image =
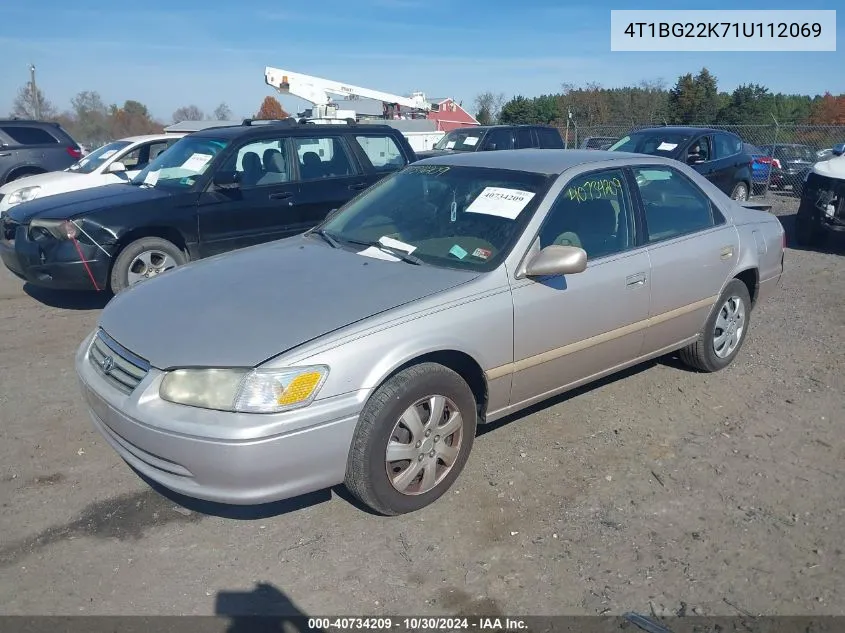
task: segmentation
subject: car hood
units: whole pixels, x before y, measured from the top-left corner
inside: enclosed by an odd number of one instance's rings
[[[11,208],[8,213],[11,218],[17,222],[25,224],[35,217],[46,219],[67,219],[80,216],[91,212],[118,206],[122,206],[169,197],[167,192],[155,188],[120,183],[109,185],[61,193],[23,203]]]
[[[812,171],[819,175],[835,179],[845,180],[845,156],[839,156],[817,163],[812,167]]]
[[[314,237],[299,236],[224,254],[178,268],[152,280],[144,281],[116,296],[101,313],[100,326],[124,347],[163,370],[178,367],[254,367],[275,356],[338,329],[399,306],[471,281],[479,274],[367,257],[343,248],[334,249]]]
[[[62,171],[58,171],[28,176],[8,183],[0,187],[0,193],[5,195],[26,187],[39,186],[46,187],[62,183],[62,182],[75,180],[85,176],[84,174]]]

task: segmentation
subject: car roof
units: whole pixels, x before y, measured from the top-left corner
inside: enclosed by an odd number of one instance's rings
[[[413,164],[429,164],[504,169],[553,175],[561,174],[568,169],[579,165],[611,161],[641,160],[645,158],[674,165],[675,161],[661,157],[651,156],[626,152],[565,149],[520,149],[518,150],[503,150],[484,152],[463,152],[424,159]]]
[[[132,143],[132,144],[150,141],[161,140],[166,140],[172,138],[179,138],[185,136],[187,133],[175,132],[173,133],[166,133],[146,135],[141,135],[126,137],[116,140]]]

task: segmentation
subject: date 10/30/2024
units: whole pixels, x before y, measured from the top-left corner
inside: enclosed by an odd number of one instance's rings
[[[493,631],[521,631],[527,629],[527,622],[521,618],[497,617],[423,617],[375,617],[371,618],[361,617],[326,617],[308,618],[307,626],[309,630],[317,631],[340,630],[359,630],[434,631],[451,631],[470,630]]]

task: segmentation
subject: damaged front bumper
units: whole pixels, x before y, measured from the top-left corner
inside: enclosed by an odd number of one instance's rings
[[[0,228],[0,258],[7,269],[27,282],[40,287],[73,290],[102,290],[107,289],[112,257],[110,245],[97,242],[81,231],[75,238],[58,239],[54,236],[33,232],[28,224],[17,224],[8,215],[4,215]]]
[[[811,209],[815,219],[817,228],[835,232],[845,232],[845,181],[815,174],[811,174],[805,183],[802,198],[802,204],[799,213],[807,213]]]

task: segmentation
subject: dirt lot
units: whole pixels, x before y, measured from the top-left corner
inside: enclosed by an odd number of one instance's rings
[[[248,512],[195,504],[185,507],[149,489],[92,430],[82,406],[71,361],[79,341],[94,326],[102,301],[23,290],[19,281],[0,271],[0,612],[11,614],[211,614],[218,610],[300,611],[309,614],[521,614],[674,613],[845,614],[845,444],[842,440],[845,405],[845,245],[838,239],[826,253],[789,249],[787,273],[776,297],[753,313],[749,338],[734,366],[713,376],[690,373],[669,359],[551,402],[483,432],[455,489],[435,505],[413,516],[386,519],[369,515],[335,492]],[[774,207],[790,232],[797,202],[781,196]],[[149,319],[167,320],[151,306]]]

